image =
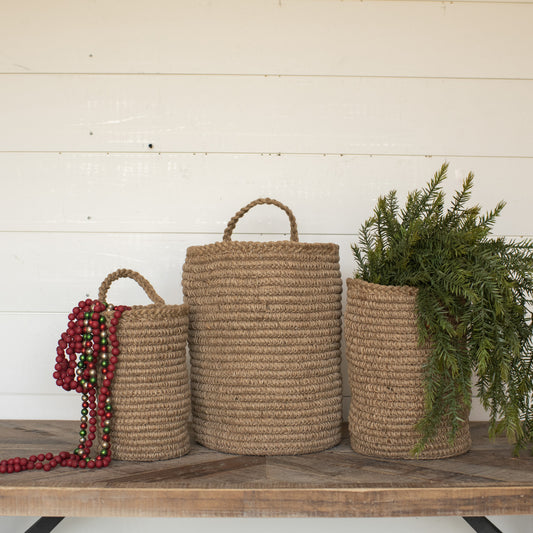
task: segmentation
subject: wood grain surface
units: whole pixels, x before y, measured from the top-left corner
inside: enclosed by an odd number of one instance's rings
[[[61,468],[51,472],[34,471],[0,476],[0,515],[97,516],[238,516],[360,517],[529,514],[533,512],[533,457],[525,453],[520,459],[512,457],[510,447],[502,437],[493,442],[487,438],[487,423],[472,423],[473,447],[467,454],[451,459],[424,461],[400,461],[373,459],[357,454],[350,449],[346,434],[341,444],[325,452],[301,456],[261,457],[227,455],[194,445],[190,454],[179,459],[150,463],[114,461],[108,469],[85,471]],[[76,437],[76,421],[0,421],[0,457],[27,456],[35,453],[70,449]]]

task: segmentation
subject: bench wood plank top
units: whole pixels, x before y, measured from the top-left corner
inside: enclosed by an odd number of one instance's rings
[[[237,456],[216,452],[194,444],[190,453],[182,458],[151,463],[115,461],[106,469],[83,470],[59,467],[50,472],[34,471],[0,475],[0,515],[52,516],[251,517],[344,517],[471,516],[517,514],[533,514],[533,457],[524,452],[520,458],[513,457],[511,447],[504,438],[489,441],[486,423],[471,423],[473,446],[469,453],[454,458],[435,460],[394,460],[370,458],[355,453],[350,448],[345,427],[342,443],[324,452],[299,456]],[[79,421],[0,420],[0,459],[73,449],[76,445]]]

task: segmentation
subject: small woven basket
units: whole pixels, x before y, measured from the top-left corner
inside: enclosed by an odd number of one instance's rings
[[[430,347],[419,347],[416,303],[417,289],[412,287],[383,286],[358,279],[347,279],[347,302],[344,325],[351,395],[349,426],[351,446],[355,451],[366,455],[391,458],[413,459],[412,450],[421,437],[414,425],[424,416],[424,365],[428,358]],[[432,459],[454,456],[467,452],[471,445],[469,426],[467,420],[459,431],[452,446],[448,442],[449,426],[445,423],[441,424],[435,437],[416,458],[421,459]]]
[[[125,269],[120,269],[106,277],[99,289],[99,302],[105,302],[110,284],[120,278],[131,278],[141,286],[154,304],[145,306],[137,305],[122,313],[117,329],[120,353],[111,387],[111,395],[114,415],[111,421],[113,458],[118,460],[151,461],[175,458],[188,453],[190,446],[188,427],[190,415],[190,388],[186,363],[186,347],[188,324],[188,305],[166,305],[147,280],[137,272]],[[108,318],[112,317],[112,311],[104,311]]]
[[[338,246],[334,244],[308,244],[299,242],[296,221],[290,209],[277,201],[266,198],[252,202],[238,212],[228,223],[222,242],[188,248],[183,271],[183,288],[186,301],[190,307],[189,349],[191,360],[191,382],[193,425],[196,440],[207,447],[229,453],[256,455],[298,454],[316,452],[333,446],[340,441],[341,413],[341,384],[340,363],[342,282],[340,275]],[[290,219],[291,240],[272,242],[232,242],[231,236],[237,222],[250,208],[262,204],[272,204],[284,210]]]

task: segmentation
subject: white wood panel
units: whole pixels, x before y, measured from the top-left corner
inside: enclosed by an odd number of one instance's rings
[[[51,381],[57,392],[47,394],[27,392],[8,393],[0,392],[0,416],[2,419],[43,420],[76,420],[80,418],[80,397],[75,393],[68,393],[59,389],[54,383],[48,367],[46,373],[42,376],[35,373],[30,377],[38,382]],[[73,434],[73,444],[75,444],[76,434]],[[28,382],[27,383],[28,391],[32,390]],[[47,429],[43,426],[43,430]]]
[[[2,75],[0,79],[0,115],[3,121],[0,136],[1,151],[150,151],[149,144],[158,152],[350,153],[359,154],[533,156],[533,82],[470,80],[345,78],[204,76],[111,76]]]
[[[0,312],[57,312],[68,313],[80,299],[97,297],[99,287],[106,275],[118,268],[131,268],[138,271],[150,281],[158,293],[170,304],[182,303],[181,275],[187,247],[221,240],[221,235],[126,234],[26,233],[2,233],[0,237],[0,262],[2,266]],[[355,267],[350,246],[352,236],[306,235],[301,242],[335,242],[340,245],[341,269],[343,279],[352,275]],[[149,300],[133,280],[120,280],[114,283],[109,293],[110,301],[123,304],[148,304]],[[277,240],[288,239],[288,235],[245,235],[246,240]],[[279,217],[281,223],[285,214],[280,210]]]
[[[152,531],[160,533],[174,533],[178,530],[183,531],[229,533],[271,533],[275,531],[279,533],[321,533],[334,530],[353,531],[360,533],[387,533],[391,531],[398,533],[471,533],[472,529],[461,517],[381,518],[217,518],[146,518],[142,517],[128,518],[107,517],[103,518],[89,517],[67,517],[54,529],[54,533],[84,533],[95,531],[102,533],[126,533]],[[505,533],[530,533],[531,516],[508,516],[498,518],[497,522]],[[21,517],[0,517],[0,527],[6,532],[22,532],[32,524],[31,520]]]
[[[200,154],[70,154],[0,153],[0,167],[6,188],[0,199],[0,231],[27,231],[134,232],[213,233],[213,240],[222,234],[227,222],[239,208],[259,197],[270,196],[287,204],[295,212],[301,233],[356,234],[362,222],[370,216],[379,196],[396,188],[402,201],[408,191],[424,186],[444,162],[444,158],[406,157],[335,156]],[[512,235],[523,234],[533,235],[533,219],[528,216],[533,195],[533,159],[481,158],[451,158],[446,190],[452,195],[471,170],[476,174],[473,200],[487,210],[503,199],[509,203],[494,228],[497,233]],[[286,219],[275,207],[257,207],[237,225],[236,232],[284,232],[288,230]]]
[[[55,362],[57,342],[66,325],[66,316],[62,314],[42,314],[38,313],[20,314],[8,314],[0,313],[0,334],[5,342],[3,349],[2,371],[0,375],[0,418],[57,419],[75,419],[80,417],[80,396],[74,392],[67,392],[57,387],[53,375]]]
[[[67,317],[61,313],[0,313],[0,335],[3,340],[4,353],[17,354],[16,357],[6,357],[2,363],[2,371],[0,375],[0,419],[75,419],[79,417],[80,402],[79,395],[74,392],[67,392],[57,387],[53,378],[57,341],[66,327]],[[349,386],[345,364],[343,370],[343,388],[344,392],[343,405],[344,418],[347,417],[349,406]],[[487,420],[487,415],[475,398],[471,415],[471,420]]]
[[[153,0],[149,6],[142,0],[87,0],[72,2],[60,0],[20,0],[5,5],[0,20],[0,72],[210,73],[355,75],[360,76],[533,77],[533,63],[530,58],[533,45],[533,7],[532,3],[405,1],[366,2],[330,0],[264,0],[260,1],[234,0],[215,2],[192,0]]]

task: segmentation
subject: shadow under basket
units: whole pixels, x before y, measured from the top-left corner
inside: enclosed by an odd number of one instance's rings
[[[190,449],[190,438],[188,426],[190,415],[190,388],[186,363],[186,346],[188,326],[188,305],[166,305],[147,280],[135,271],[121,269],[107,276],[99,289],[99,300],[105,303],[108,290],[112,282],[123,277],[131,278],[139,284],[154,303],[150,305],[137,305],[122,313],[116,332],[119,341],[120,353],[111,389],[113,412],[111,427],[113,438],[113,458],[118,460],[141,461],[151,461],[175,458],[187,454]],[[104,311],[108,318],[112,318],[113,311]]]
[[[355,452],[371,456],[401,459],[431,459],[449,457],[467,452],[471,445],[468,415],[451,446],[448,439],[450,426],[444,422],[439,427],[435,436],[416,457],[411,453],[421,436],[414,426],[424,416],[424,365],[430,354],[430,347],[419,347],[416,303],[417,289],[412,287],[385,286],[371,283],[358,279],[347,279],[347,304],[344,323],[351,401],[349,415],[350,443]]]

